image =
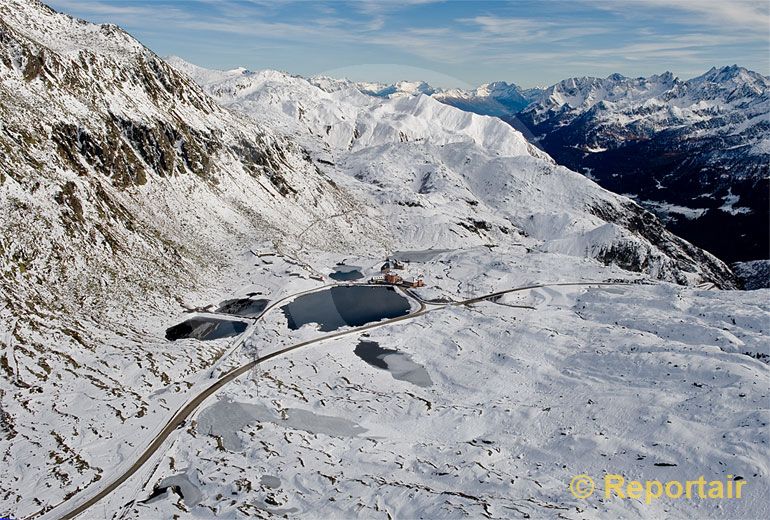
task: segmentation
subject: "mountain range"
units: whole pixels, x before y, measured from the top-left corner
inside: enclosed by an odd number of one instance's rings
[[[712,69],[700,76],[682,82],[671,74],[634,79],[614,75],[605,79],[582,78],[563,81],[547,89],[541,97],[516,117],[538,137],[538,143],[561,164],[586,174],[611,191],[633,195],[636,200],[666,220],[668,228],[727,261],[767,259],[770,254],[770,229],[768,225],[770,176],[770,79],[737,66]]]
[[[357,181],[348,187],[366,197],[375,196],[382,211],[410,214],[402,231],[413,246],[432,247],[509,240],[521,234],[544,241],[541,248],[555,252],[586,256],[686,283],[688,269],[708,267],[709,272],[726,272],[703,253],[667,232],[653,215],[627,199],[606,192],[568,169],[555,165],[550,157],[527,141],[521,133],[499,119],[456,109],[425,95],[373,96],[344,81],[310,80],[275,71],[252,72],[244,69],[218,72],[197,67],[178,58],[168,58],[169,63],[199,83],[218,102],[272,128],[285,128],[284,133],[297,136],[308,149],[322,150],[327,169],[338,169]],[[305,136],[309,133],[319,142],[309,142]]]
[[[767,398],[767,290],[739,291],[736,275],[722,260],[671,232],[653,212],[560,163],[547,152],[547,138],[532,142],[502,118],[532,114],[540,125],[572,109],[533,104],[530,93],[505,84],[442,94],[421,83],[384,86],[266,71],[204,69],[177,58],[162,59],[116,25],[89,23],[58,12],[35,0],[0,0],[0,458],[0,517],[61,518],[96,499],[87,515],[133,518],[282,516],[333,517],[544,516],[587,509],[564,491],[574,473],[606,471],[607,455],[626,475],[723,475],[728,458],[734,475],[752,479],[754,494],[718,507],[718,515],[762,517],[767,510],[766,420],[760,408]],[[327,336],[315,320],[293,330],[284,303],[349,284],[330,280],[330,271],[345,267],[362,273],[357,289],[376,285],[384,258],[400,258],[414,275],[424,274],[426,288],[376,287],[407,301],[408,315]],[[728,125],[761,153],[764,123],[749,116],[757,93],[737,89],[730,106],[743,112]],[[193,320],[229,322],[237,336],[171,338],[168,333]],[[636,502],[615,500],[597,507],[597,515],[628,516],[639,509]],[[492,117],[447,104],[484,97]],[[232,316],[233,304],[263,305],[264,314]],[[702,503],[682,501],[675,511],[689,517],[704,512]],[[380,342],[382,352],[365,362],[361,343]],[[650,505],[650,518],[670,514],[669,502]],[[701,89],[724,96],[713,81]],[[762,263],[746,271],[767,274]]]
[[[615,73],[606,78],[584,77],[566,79],[546,88],[523,89],[512,83],[494,82],[469,90],[436,88],[421,82],[401,82],[391,85],[356,84],[361,91],[372,95],[392,97],[425,94],[462,110],[503,118],[559,163],[584,174],[612,192],[626,194],[663,219],[669,229],[729,262],[767,259],[770,255],[768,212],[770,145],[770,78],[733,64],[711,70],[690,80],[681,80],[669,72],[644,78],[631,78]]]

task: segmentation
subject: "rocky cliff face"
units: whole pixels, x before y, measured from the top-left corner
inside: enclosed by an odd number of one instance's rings
[[[307,159],[299,147],[242,118],[223,110],[195,85],[117,27],[88,24],[57,13],[38,3],[9,1],[0,3],[0,109],[2,113],[0,171],[4,275],[15,282],[12,290],[35,285],[27,281],[49,280],[52,288],[65,281],[87,291],[93,271],[71,269],[82,262],[94,262],[103,267],[99,276],[110,274],[123,278],[131,272],[140,277],[148,270],[186,270],[185,259],[197,264],[227,232],[251,239],[270,239],[297,233],[315,219],[350,209],[346,195],[335,190]]]

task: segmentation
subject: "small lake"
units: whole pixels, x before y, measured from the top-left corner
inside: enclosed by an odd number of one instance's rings
[[[365,277],[361,271],[361,267],[355,266],[339,265],[335,267],[335,272],[331,273],[328,277],[337,281],[353,281],[358,280]]]
[[[198,417],[196,428],[198,432],[220,438],[223,446],[226,450],[236,452],[246,449],[249,445],[243,441],[246,436],[241,435],[242,430],[248,426],[258,423],[272,423],[282,427],[339,437],[354,437],[366,432],[365,428],[345,418],[324,415],[303,409],[285,408],[280,412],[262,403],[244,403],[224,399],[216,402],[203,410]]]
[[[317,323],[321,331],[328,332],[347,326],[357,327],[370,323],[406,315],[410,313],[410,301],[401,295],[392,287],[380,286],[344,286],[332,288],[301,296],[281,308],[288,321],[289,329],[296,330],[308,323]]]
[[[431,386],[433,383],[426,369],[421,365],[412,361],[408,355],[392,349],[381,348],[377,342],[360,340],[353,353],[370,365],[377,368],[389,371],[394,379],[405,381],[423,387]]]
[[[246,330],[247,326],[246,322],[199,317],[201,318],[191,318],[166,330],[166,339],[173,341],[178,339],[189,338],[203,340],[213,340],[240,335]]]
[[[241,299],[233,299],[222,302],[216,312],[251,318],[259,316],[269,303],[269,299],[261,299],[243,298]]]

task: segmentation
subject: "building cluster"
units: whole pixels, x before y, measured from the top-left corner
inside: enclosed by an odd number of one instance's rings
[[[405,278],[395,271],[404,269],[404,265],[396,259],[390,258],[385,261],[381,268],[381,275],[372,277],[370,283],[379,283],[414,288],[425,286],[424,278],[421,273],[414,278]]]

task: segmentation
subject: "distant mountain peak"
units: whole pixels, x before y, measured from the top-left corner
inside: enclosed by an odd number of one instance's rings
[[[676,214],[681,227],[674,229],[727,260],[749,259],[767,254],[767,161],[770,156],[770,78],[737,65],[712,68],[699,76],[683,81],[669,72],[644,78],[627,78],[614,74],[605,78],[569,78],[548,88],[542,96],[517,116],[517,121],[535,134],[538,144],[559,162],[577,171],[589,172],[590,177],[612,191],[638,195],[640,200],[655,201],[661,213]],[[726,230],[736,236],[727,245],[714,229]],[[740,200],[741,210],[735,210],[727,201]]]
[[[758,73],[734,64],[717,68],[713,67],[708,71],[702,75],[692,79],[691,82],[696,83],[703,82],[733,84],[733,83],[748,84],[762,88],[766,88],[770,87],[770,79]]]

